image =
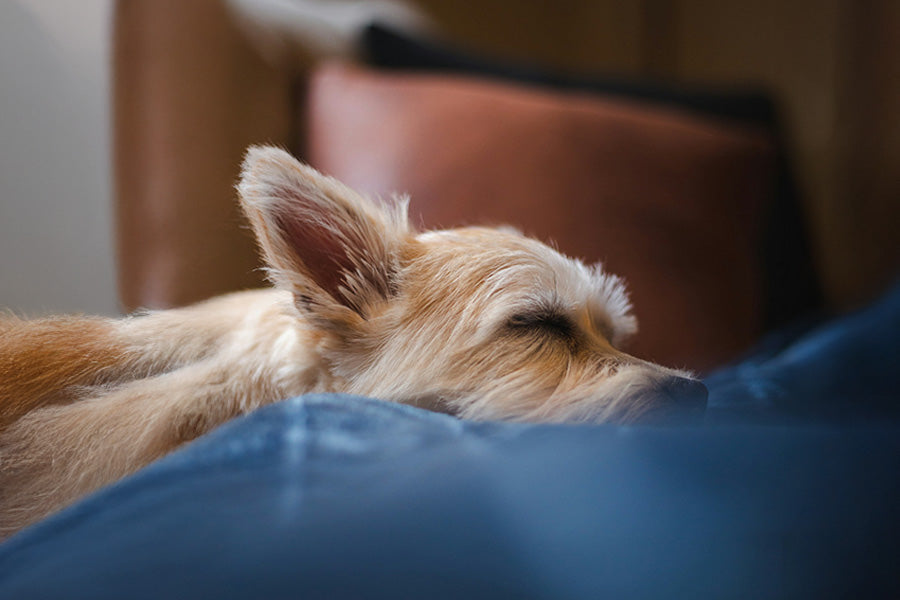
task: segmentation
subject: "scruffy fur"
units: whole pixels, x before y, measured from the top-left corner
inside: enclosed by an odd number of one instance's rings
[[[0,539],[101,486],[117,480],[230,419],[277,400],[308,392],[347,392],[407,403],[468,418],[556,422],[632,422],[653,411],[667,382],[687,375],[625,355],[616,346],[637,328],[619,279],[564,256],[544,245],[508,229],[472,228],[416,233],[407,222],[405,200],[382,207],[276,149],[250,148],[238,190],[268,266],[275,289],[231,294],[185,308],[138,314],[120,320],[68,317],[30,321],[0,317]]]

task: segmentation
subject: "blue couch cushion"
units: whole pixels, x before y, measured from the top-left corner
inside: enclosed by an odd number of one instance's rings
[[[718,370],[704,379],[711,394],[706,418],[709,423],[745,423],[756,422],[807,423],[812,421],[838,423],[900,421],[900,281],[874,304],[854,313],[830,320],[810,319],[768,336],[757,349],[735,364]]]
[[[608,426],[536,426],[467,423],[442,415],[368,399],[321,395],[288,400],[234,422],[110,488],[0,545],[0,598],[237,598],[847,598],[898,597],[900,430],[881,426],[620,428]]]

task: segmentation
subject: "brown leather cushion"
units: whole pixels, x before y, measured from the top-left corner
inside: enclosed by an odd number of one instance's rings
[[[764,133],[673,111],[596,96],[553,92],[468,78],[419,74],[392,74],[327,63],[311,77],[308,110],[309,143],[308,156],[313,165],[366,193],[386,196],[394,191],[410,193],[412,219],[427,227],[510,223],[539,238],[555,243],[564,253],[591,261],[602,261],[607,269],[626,278],[641,330],[627,349],[637,355],[669,365],[703,371],[734,357],[759,335],[761,323],[761,269],[758,252],[761,215],[771,194],[775,158],[772,143]]]

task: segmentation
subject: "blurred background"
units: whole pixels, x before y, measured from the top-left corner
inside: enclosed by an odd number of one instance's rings
[[[639,316],[654,331],[669,321],[696,320],[689,307],[723,315],[710,329],[736,326],[741,333],[714,353],[718,359],[744,347],[761,333],[811,311],[845,311],[871,300],[895,278],[900,257],[897,232],[900,216],[900,4],[891,0],[726,1],[670,0],[453,3],[425,0],[410,3],[284,0],[83,0],[0,0],[0,305],[29,314],[62,311],[114,314],[140,306],[167,307],[262,283],[255,255],[232,193],[243,150],[249,143],[274,142],[369,193],[413,192],[416,220],[427,225],[449,225],[481,219],[510,221],[576,255],[604,260],[633,283]],[[511,105],[533,107],[506,123],[531,138],[500,133],[461,145],[449,141],[454,126],[476,118],[456,106],[447,113],[436,97],[455,98],[465,107],[476,96],[485,115]],[[685,250],[682,263],[665,265],[664,252],[645,254],[650,271],[626,257],[661,242]],[[584,165],[613,164],[625,154],[638,162],[615,169],[635,176],[614,186]],[[499,192],[492,212],[465,205],[465,197],[519,186],[515,199]],[[537,190],[567,221],[526,209],[528,190]],[[689,271],[699,256],[716,255],[718,239],[747,246],[723,251],[720,264]],[[460,161],[482,164],[487,148],[498,164],[489,175],[459,173]],[[680,192],[680,238],[658,222]],[[519,176],[543,164],[570,187]],[[606,247],[579,228],[585,222],[608,223]],[[653,296],[670,300],[664,316],[637,301]],[[656,177],[663,194],[645,206],[646,180]],[[689,291],[653,287],[664,278],[697,284]],[[321,66],[336,57],[357,65],[350,73]],[[571,133],[595,128],[610,147]],[[541,140],[541,150],[518,157],[528,140]],[[617,239],[631,229],[652,240]],[[684,132],[683,146],[667,146],[675,132]],[[684,146],[683,163],[665,163]],[[573,189],[591,205],[571,203]],[[465,190],[452,187],[457,179],[472,181]],[[698,334],[697,345],[717,343]]]
[[[0,0],[0,306],[31,314],[53,311],[80,311],[113,314],[119,312],[115,284],[110,161],[110,20],[112,1],[94,0],[73,3],[62,0]]]

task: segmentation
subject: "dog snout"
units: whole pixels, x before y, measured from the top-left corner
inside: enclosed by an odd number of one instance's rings
[[[708,396],[708,390],[704,384],[697,380],[684,377],[671,377],[663,383],[662,389],[665,394],[671,401],[675,407],[691,411],[703,411],[706,407]]]

